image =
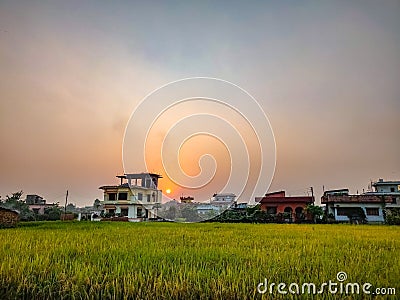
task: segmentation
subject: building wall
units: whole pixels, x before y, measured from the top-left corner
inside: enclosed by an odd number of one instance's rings
[[[392,184],[384,184],[380,185],[379,182],[374,184],[374,188],[375,186],[375,192],[369,194],[385,194],[385,195],[390,197],[392,201],[391,202],[386,204],[386,205],[388,209],[393,208],[400,208],[400,186],[400,182],[396,182]]]
[[[335,220],[341,222],[348,222],[350,221],[348,217],[347,216],[339,215],[337,213],[337,208],[359,208],[363,209],[364,213],[365,213],[367,222],[372,223],[380,223],[384,222],[384,217],[383,212],[382,205],[375,203],[365,204],[367,203],[342,203],[336,204],[330,203],[327,206],[328,211],[329,215],[330,213],[334,215]],[[379,216],[369,215],[367,213],[367,208],[377,208],[379,212]]]
[[[136,219],[145,217],[150,218],[155,218],[156,216],[155,205],[161,203],[162,199],[162,192],[159,190],[144,188],[137,186],[131,187],[133,188],[125,187],[105,189],[104,192],[104,199],[103,203],[105,206],[105,212],[109,214],[111,210],[115,209],[115,214],[121,214],[123,209],[128,209],[128,215],[127,215],[129,219]],[[126,200],[119,200],[121,192],[127,194]],[[110,200],[110,193],[116,194],[116,200]],[[141,209],[143,215],[139,216],[138,214],[138,209]]]
[[[29,209],[32,211],[36,212],[41,215],[43,215],[45,211],[46,208],[51,206],[52,205],[43,204],[45,205],[33,204],[31,205],[29,205]]]
[[[271,207],[276,207],[276,214],[281,214],[285,213],[285,209],[287,208],[291,208],[291,218],[293,221],[302,220],[298,215],[296,211],[296,209],[301,209],[300,213],[305,215],[304,216],[305,220],[310,220],[311,216],[307,214],[306,215],[305,209],[308,204],[309,203],[289,202],[284,203],[274,202],[276,203],[270,202],[272,203],[261,203],[260,206],[261,210],[269,212],[267,210]]]
[[[400,185],[394,184],[392,185],[377,185],[376,187],[376,191],[380,193],[399,193],[400,191]]]

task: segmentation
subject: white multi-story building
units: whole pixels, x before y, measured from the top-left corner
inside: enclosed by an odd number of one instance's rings
[[[119,185],[102,186],[100,187],[104,192],[104,198],[101,204],[103,205],[105,214],[111,216],[116,216],[127,217],[129,221],[141,221],[147,219],[157,218],[157,208],[161,205],[162,197],[162,191],[158,189],[158,181],[161,176],[153,173],[141,173],[137,174],[127,174],[116,176],[121,180]]]
[[[349,189],[337,190],[325,191],[323,196],[321,198],[321,203],[326,204],[326,208],[328,215],[332,215],[336,221],[341,222],[366,221],[369,223],[382,223],[385,221],[384,214],[384,209],[390,202],[390,198],[385,195],[364,194],[360,195],[349,195]]]
[[[214,194],[210,202],[216,204],[230,204],[234,202],[236,198],[236,195],[232,193],[221,193],[219,194]]]
[[[380,179],[376,182],[372,183],[372,188],[373,186],[374,190],[375,191],[366,193],[367,194],[381,196],[386,196],[390,197],[391,200],[392,201],[386,204],[386,208],[390,209],[393,208],[400,208],[400,181],[385,181],[382,179]]]

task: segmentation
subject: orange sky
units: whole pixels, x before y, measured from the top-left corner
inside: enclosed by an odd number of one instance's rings
[[[0,193],[2,197],[18,190],[41,195],[51,202],[63,201],[65,191],[69,188],[71,201],[79,205],[89,205],[102,196],[99,186],[118,182],[114,176],[122,172],[122,143],[125,127],[134,108],[151,91],[168,82],[192,76],[207,76],[225,79],[243,87],[257,99],[269,118],[276,138],[277,156],[276,172],[270,190],[286,189],[288,194],[304,194],[311,185],[319,196],[323,188],[349,188],[353,192],[366,188],[371,179],[400,179],[399,133],[400,125],[400,38],[398,34],[400,5],[397,1],[352,1],[323,3],[307,2],[290,5],[278,2],[230,3],[213,4],[213,8],[203,3],[184,3],[157,4],[69,2],[59,3],[1,1],[0,9]],[[197,158],[203,150],[198,137],[184,145],[180,158],[185,170],[191,175],[198,171]],[[218,159],[224,161],[226,156],[220,143],[209,137]],[[221,180],[217,182],[216,189],[227,173],[222,161]],[[168,186],[167,180],[160,185]]]

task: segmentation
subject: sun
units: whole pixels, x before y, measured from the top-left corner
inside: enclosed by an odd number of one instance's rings
[[[171,190],[170,189],[166,189],[166,193],[169,194],[171,193]]]

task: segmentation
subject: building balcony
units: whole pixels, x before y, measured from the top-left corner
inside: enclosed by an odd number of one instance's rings
[[[161,204],[161,201],[155,202],[147,202],[147,200],[105,200],[101,201],[101,204],[106,205],[135,205],[133,204],[142,205],[148,205],[157,204]]]

